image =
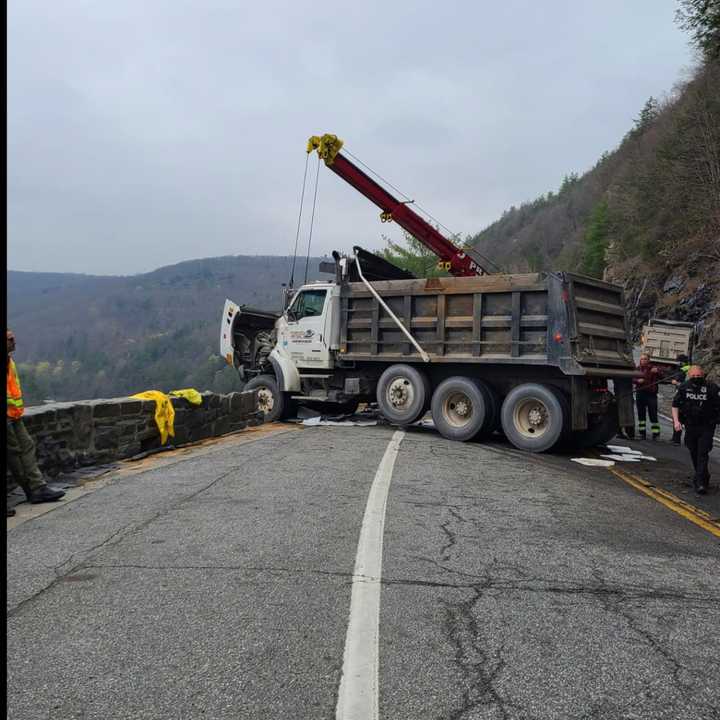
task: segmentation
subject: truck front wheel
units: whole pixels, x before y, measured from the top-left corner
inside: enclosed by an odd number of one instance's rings
[[[550,388],[541,384],[527,383],[518,386],[511,390],[504,400],[501,411],[501,422],[503,431],[512,444],[519,449],[534,452],[542,452],[550,449],[560,440],[567,422],[567,409],[557,393]]]
[[[440,434],[447,439],[461,441],[468,441],[479,435],[488,425],[494,409],[489,406],[488,397],[484,388],[471,379],[463,377],[452,377],[443,381],[436,389],[432,396],[431,411],[434,424]]]
[[[382,374],[377,385],[376,395],[379,408],[383,416],[393,424],[406,425],[413,423],[425,412],[430,394],[430,384],[425,374],[410,365],[404,364],[397,364],[389,367]]]
[[[280,391],[277,381],[272,375],[259,375],[248,382],[243,389],[245,391],[258,390],[258,404],[259,408],[263,413],[265,422],[272,422],[281,419],[284,415],[285,410],[288,403],[285,394]]]

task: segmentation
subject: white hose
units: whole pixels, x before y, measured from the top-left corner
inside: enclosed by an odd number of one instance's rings
[[[359,275],[362,281],[405,335],[418,351],[424,362],[431,362],[430,357],[422,348],[411,334],[391,310],[372,286],[364,277],[357,251],[355,251],[355,259]]]

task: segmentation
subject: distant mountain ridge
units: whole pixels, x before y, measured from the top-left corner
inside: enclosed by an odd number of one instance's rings
[[[26,394],[31,402],[117,396],[149,389],[169,390],[192,385],[202,389],[220,389],[237,385],[233,373],[224,372],[219,353],[219,326],[224,299],[272,310],[280,308],[282,283],[288,283],[291,258],[280,256],[248,256],[238,255],[187,261],[136,276],[105,276],[15,271],[7,272],[8,323],[17,336],[18,348],[16,354]],[[319,258],[311,258],[308,267],[308,280],[329,276],[319,274]],[[302,257],[295,272],[296,284],[304,278],[305,261]]]

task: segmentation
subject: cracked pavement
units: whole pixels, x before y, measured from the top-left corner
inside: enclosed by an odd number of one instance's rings
[[[223,445],[110,481],[100,489],[8,531],[8,718],[334,718],[357,542],[369,489],[392,429],[325,427],[265,437],[237,446]],[[582,468],[561,457],[540,458],[512,451],[505,444],[457,444],[420,429],[405,435],[396,463],[387,506],[380,618],[380,718],[444,720],[584,718],[720,718],[720,541],[629,487],[603,469]]]

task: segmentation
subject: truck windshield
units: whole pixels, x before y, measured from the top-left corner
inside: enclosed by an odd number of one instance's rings
[[[327,290],[323,289],[319,290],[305,290],[300,293],[291,308],[295,319],[299,320],[305,317],[320,316],[323,311]]]

